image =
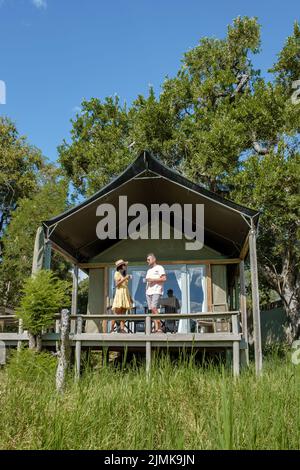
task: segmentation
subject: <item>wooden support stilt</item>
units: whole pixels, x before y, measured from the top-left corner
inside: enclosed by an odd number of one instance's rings
[[[150,379],[151,371],[151,343],[150,341],[146,341],[146,376],[148,380]],[[146,317],[146,324],[145,326],[146,334],[148,337],[151,333],[151,318],[148,314]]]
[[[239,341],[233,341],[233,374],[234,376],[238,376],[240,371],[240,356]],[[238,317],[237,315],[233,315],[232,320],[232,331],[235,335],[239,333],[238,322]]]
[[[239,271],[240,275],[240,306],[242,325],[242,336],[245,343],[245,347],[241,351],[241,362],[243,366],[249,366],[249,360],[248,337],[247,310],[246,301],[246,297],[245,276],[245,272],[244,263],[243,259],[240,263],[240,267]]]
[[[72,293],[72,297],[71,314],[73,315],[77,315],[78,305],[78,265],[74,265],[73,268],[73,280]],[[75,331],[75,320],[71,320],[71,332],[74,333]]]
[[[81,356],[81,340],[76,340],[75,349],[75,380],[78,380],[80,376]],[[78,316],[77,321],[77,326],[76,330],[77,334],[81,334],[82,332],[82,317],[80,316]]]

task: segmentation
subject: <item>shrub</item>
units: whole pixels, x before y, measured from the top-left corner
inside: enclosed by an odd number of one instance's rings
[[[40,270],[35,276],[31,277],[26,280],[22,289],[22,297],[19,306],[16,311],[17,316],[23,320],[23,325],[31,334],[36,335],[40,334],[44,328],[49,327],[53,322],[53,316],[62,308],[70,303],[70,299],[71,283],[67,281],[63,281],[57,278],[54,273],[49,270]]]

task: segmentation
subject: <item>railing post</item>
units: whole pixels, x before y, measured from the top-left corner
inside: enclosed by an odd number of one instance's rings
[[[239,267],[240,269],[240,304],[239,302],[240,307],[242,323],[242,334],[245,342],[244,347],[246,348],[241,351],[242,356],[241,360],[245,365],[249,366],[249,358],[248,337],[247,314],[246,296],[245,275],[244,261],[242,260]]]
[[[21,335],[22,335],[24,331],[23,328],[23,320],[21,319],[19,319],[18,326],[18,334]],[[18,340],[17,345],[17,350],[20,351],[22,346],[22,341],[20,340]]]
[[[79,275],[78,265],[74,265],[73,268],[73,272],[72,277],[73,275],[72,295],[71,315],[77,315],[78,305],[78,273]],[[75,332],[76,324],[76,320],[71,320],[71,333]]]
[[[239,341],[233,341],[233,373],[234,377],[239,375],[240,357],[239,345]],[[238,324],[238,315],[233,315],[232,318],[232,332],[235,336],[239,333]]]
[[[81,355],[81,339],[77,339],[76,341],[75,348],[75,380],[78,380],[80,376]],[[77,325],[76,334],[79,335],[82,333],[82,316],[78,316],[77,321]]]
[[[149,341],[146,341],[146,376],[148,380],[149,380],[151,372],[151,341],[147,340]],[[146,336],[150,336],[151,334],[151,318],[149,314],[147,314],[145,324],[146,322],[145,328],[145,332]]]

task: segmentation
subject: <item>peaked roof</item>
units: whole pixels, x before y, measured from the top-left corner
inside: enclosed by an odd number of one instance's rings
[[[82,262],[87,261],[92,257],[111,246],[117,240],[99,240],[96,235],[96,224],[100,220],[96,218],[96,208],[100,200],[111,203],[117,206],[118,195],[127,195],[130,203],[138,202],[146,204],[167,202],[170,204],[175,202],[188,203],[205,203],[205,232],[210,235],[208,243],[205,239],[205,244],[233,257],[238,256],[249,231],[250,220],[257,224],[259,212],[233,202],[218,195],[189,180],[174,170],[169,168],[148,152],[144,151],[120,175],[83,202],[48,220],[43,221],[43,225],[46,235],[53,243],[56,248],[64,252],[76,261]],[[155,185],[155,178],[160,178],[159,184]]]

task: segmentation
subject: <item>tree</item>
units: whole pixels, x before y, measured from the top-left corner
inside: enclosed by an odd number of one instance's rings
[[[22,198],[18,200],[18,206],[12,214],[10,223],[6,228],[3,240],[3,260],[0,266],[0,295],[10,306],[16,306],[20,299],[20,290],[24,280],[31,274],[34,244],[36,231],[43,221],[63,211],[67,208],[67,197],[68,185],[66,180],[60,177],[57,169],[53,168],[49,168],[38,176],[39,188],[35,190],[35,194],[31,197]],[[70,263],[66,262],[59,254],[53,251],[51,263],[52,268],[60,278],[65,279],[69,277]]]
[[[120,107],[118,99],[108,99],[101,103],[95,99],[84,103],[82,112],[73,123],[72,144],[60,147],[60,161],[64,170],[80,192],[84,193],[87,187],[94,190],[121,171],[136,155],[129,146],[133,142],[135,152],[146,148],[161,157],[164,162],[211,190],[222,194],[225,189],[227,196],[250,207],[262,209],[259,243],[259,266],[262,282],[267,284],[269,289],[275,289],[283,300],[289,322],[287,337],[290,342],[299,332],[300,293],[298,272],[299,268],[299,156],[300,104],[292,104],[293,82],[300,79],[300,29],[298,23],[279,54],[278,60],[270,71],[273,75],[271,80],[262,77],[260,71],[254,68],[252,61],[260,49],[260,27],[256,18],[238,17],[228,27],[225,39],[202,38],[197,46],[184,55],[183,64],[176,77],[165,79],[160,96],[156,98],[152,89],[146,99],[140,95],[129,109]],[[74,165],[80,165],[83,160],[82,180],[78,180],[73,169]]]
[[[24,328],[28,330],[30,336],[29,347],[32,349],[36,348],[39,352],[41,349],[41,336],[43,329],[50,327],[54,320],[54,315],[59,312],[61,308],[69,305],[71,292],[71,283],[59,279],[49,270],[41,270],[35,276],[27,278],[21,291],[22,295],[20,304],[16,311],[16,315],[23,321]]]
[[[8,118],[0,117],[0,218],[0,255],[1,257],[3,231],[10,220],[11,216],[17,205],[17,201],[21,198],[28,197],[33,194],[36,188],[38,173],[45,163],[39,150],[28,144],[25,138],[20,136],[14,124]]]
[[[129,146],[131,142],[129,134],[130,123],[128,117],[126,106],[121,106],[118,98],[107,97],[103,104],[96,98],[82,102],[82,112],[76,116],[76,120],[71,121],[73,125],[71,133],[72,143],[68,144],[65,140],[58,149],[59,153],[59,161],[67,176],[72,182],[76,192],[82,195],[89,195],[96,191],[105,184],[114,176],[118,175],[128,164],[133,157]]]

